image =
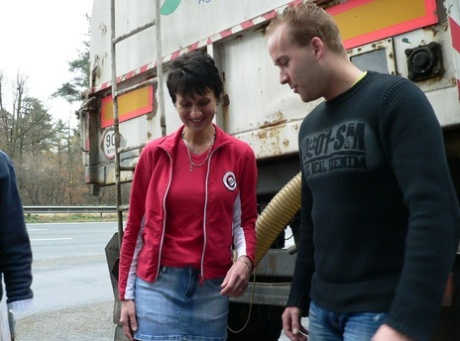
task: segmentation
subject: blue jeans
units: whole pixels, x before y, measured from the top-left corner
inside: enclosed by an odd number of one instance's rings
[[[200,284],[199,271],[190,267],[180,268],[162,267],[158,279],[152,283],[147,282],[137,277],[135,291],[136,313],[138,324],[138,328],[134,335],[135,340],[148,341],[173,341],[222,341],[227,339],[227,320],[229,300],[227,296],[220,296],[221,284],[224,278],[207,280]]]
[[[360,312],[358,313],[338,313],[329,311],[322,308],[312,301],[310,305],[309,316],[309,341],[369,341],[378,329],[384,322],[387,316],[387,313]]]

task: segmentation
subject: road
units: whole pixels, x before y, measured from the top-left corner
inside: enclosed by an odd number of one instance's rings
[[[27,228],[30,236],[34,260],[33,265],[33,275],[34,307],[32,311],[18,320],[17,327],[17,336],[20,341],[37,341],[86,340],[109,341],[113,339],[114,325],[112,321],[113,296],[104,249],[107,243],[116,231],[116,223],[106,223],[37,224],[28,224]]]

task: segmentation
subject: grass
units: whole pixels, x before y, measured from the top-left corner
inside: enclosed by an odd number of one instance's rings
[[[25,214],[25,219],[26,223],[55,223],[78,222],[117,222],[117,214],[113,213],[74,213],[56,213],[54,214]]]

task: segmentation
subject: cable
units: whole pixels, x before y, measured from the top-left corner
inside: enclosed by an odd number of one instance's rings
[[[249,309],[248,316],[245,323],[244,324],[239,330],[233,330],[227,323],[227,329],[233,333],[236,334],[240,333],[246,328],[249,323],[251,316],[253,303],[255,294],[256,282],[256,269],[254,269],[253,277],[253,281],[251,298],[249,304]]]

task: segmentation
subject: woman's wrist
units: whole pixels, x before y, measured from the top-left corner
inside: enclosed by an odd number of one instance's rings
[[[237,261],[241,261],[241,262],[245,263],[245,264],[250,272],[251,270],[252,272],[252,263],[250,259],[246,256],[242,256],[238,258]]]

